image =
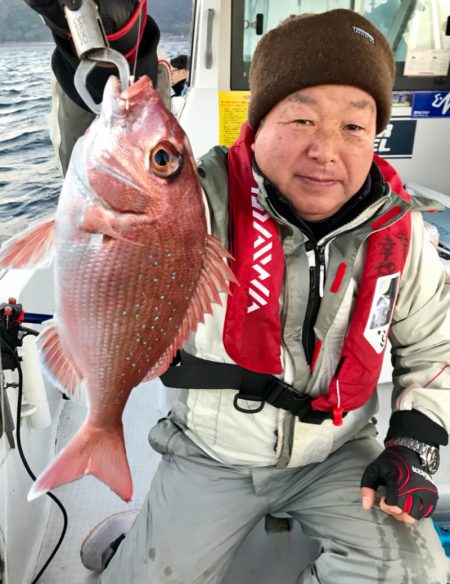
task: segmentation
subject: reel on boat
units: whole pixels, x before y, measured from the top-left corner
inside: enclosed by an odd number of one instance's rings
[[[10,387],[21,388],[20,418],[28,417],[30,426],[34,429],[39,430],[47,428],[51,422],[51,417],[45,384],[40,368],[36,339],[39,332],[23,324],[28,321],[21,303],[17,303],[16,298],[10,297],[7,302],[0,303],[0,365],[2,389],[1,394],[2,409],[0,419],[6,423],[6,428],[14,429],[10,412],[9,403],[6,397],[6,388]],[[6,376],[2,374],[9,369],[10,374]],[[9,443],[13,445],[12,435]],[[17,373],[11,378],[13,372]]]
[[[24,312],[21,304],[17,303],[15,298],[10,297],[7,303],[4,302],[0,304],[0,337],[4,342],[1,343],[1,358],[3,371],[6,369],[13,370],[17,369],[17,361],[6,347],[8,347],[17,353],[17,348],[22,345],[23,332],[22,325],[24,318]]]

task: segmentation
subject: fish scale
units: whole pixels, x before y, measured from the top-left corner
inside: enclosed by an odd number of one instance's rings
[[[117,78],[111,77],[106,85],[100,114],[74,148],[55,217],[30,228],[24,235],[6,242],[0,253],[0,265],[17,268],[36,266],[54,252],[56,313],[53,320],[41,334],[38,343],[43,371],[53,385],[73,397],[86,397],[87,415],[83,425],[69,443],[40,475],[30,491],[29,500],[51,489],[92,473],[126,501],[132,497],[132,483],[124,442],[122,414],[130,393],[137,384],[163,374],[182,344],[212,310],[211,303],[220,301],[219,292],[228,292],[228,281],[236,281],[225,260],[230,257],[215,238],[207,233],[204,207],[195,164],[187,137],[146,76],[121,92]]]

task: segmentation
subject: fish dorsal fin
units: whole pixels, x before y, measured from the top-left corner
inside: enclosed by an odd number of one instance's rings
[[[11,238],[4,243],[0,251],[0,265],[7,268],[13,268],[44,267],[49,264],[53,256],[54,249],[53,240],[53,233],[54,219],[47,220],[33,225],[23,232]]]
[[[238,283],[233,273],[223,259],[231,257],[229,253],[224,249],[218,239],[211,235],[207,235],[206,250],[202,270],[196,287],[191,298],[188,308],[173,342],[145,377],[143,381],[148,381],[163,374],[170,365],[176,353],[188,338],[191,332],[195,332],[199,322],[204,323],[204,314],[212,314],[212,303],[223,304],[219,293],[229,293],[228,281]]]
[[[61,345],[58,329],[55,321],[50,321],[48,326],[39,336],[38,340],[40,361],[45,375],[52,384],[69,397],[85,402],[85,393],[83,380],[81,374]]]

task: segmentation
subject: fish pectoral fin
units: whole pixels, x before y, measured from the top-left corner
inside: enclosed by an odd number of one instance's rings
[[[118,215],[113,212],[98,206],[88,208],[84,213],[81,223],[79,225],[79,229],[88,233],[99,234],[115,240],[121,241],[142,247],[144,244],[126,237],[116,228],[120,226],[120,215]],[[125,227],[129,227],[128,223]]]
[[[53,236],[54,230],[54,219],[52,218],[31,226],[26,230],[18,235],[11,238],[4,243],[0,250],[0,265],[4,267],[18,269],[32,267],[44,267],[50,264],[54,254],[54,240]]]
[[[41,474],[33,485],[28,495],[28,500],[30,501],[57,487],[79,479],[88,474],[92,474],[108,486],[125,501],[130,501],[132,496],[132,480],[126,454],[122,425],[106,430],[98,425],[91,423],[88,417],[75,436],[56,458]]]
[[[56,321],[52,320],[49,325],[39,336],[38,341],[40,362],[44,373],[50,383],[69,397],[85,402],[85,396],[84,383],[81,373],[73,362],[71,358],[62,347]]]

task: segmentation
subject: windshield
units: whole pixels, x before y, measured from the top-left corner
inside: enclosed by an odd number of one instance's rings
[[[438,84],[440,89],[450,88],[450,81],[447,74],[446,80],[429,78],[411,77],[405,78],[403,74],[408,49],[415,50],[443,49],[448,48],[448,40],[445,36],[447,23],[450,13],[450,0],[370,0],[365,2],[358,2],[359,11],[383,32],[393,48],[397,65],[396,89],[414,89],[429,88],[434,83]],[[339,8],[354,9],[356,2],[312,0],[286,0],[282,2],[274,0],[233,0],[231,89],[248,90],[248,73],[253,52],[261,36],[291,14],[318,13]]]

